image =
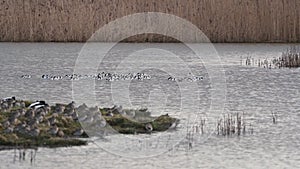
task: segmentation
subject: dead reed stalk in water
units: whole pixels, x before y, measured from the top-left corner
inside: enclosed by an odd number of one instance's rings
[[[242,65],[244,62],[246,66],[256,66],[265,68],[269,69],[278,68],[296,68],[300,67],[300,47],[294,46],[290,46],[286,51],[282,52],[281,56],[277,58],[269,59],[268,58],[255,60],[252,58],[251,60],[251,56],[246,58],[245,62],[241,61]]]
[[[273,124],[276,124],[277,122],[277,117],[278,117],[276,112],[272,112],[271,115],[272,113],[272,120]]]
[[[231,114],[223,115],[223,118],[219,119],[217,122],[217,135],[221,135],[225,136],[236,135],[240,136],[241,134],[245,135],[247,130],[246,125],[246,120],[244,117],[244,112],[241,116],[238,112],[235,117]],[[253,133],[253,129],[251,124],[250,132],[248,133]]]

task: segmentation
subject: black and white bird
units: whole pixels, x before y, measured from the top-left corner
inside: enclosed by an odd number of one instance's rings
[[[145,129],[149,132],[153,131],[153,126],[149,123],[148,123],[145,125]]]
[[[11,101],[16,100],[15,96],[11,97],[7,97],[2,99],[2,101]]]
[[[35,108],[33,109],[44,107],[49,105],[45,103],[47,102],[43,101],[37,101],[29,105],[29,108]]]

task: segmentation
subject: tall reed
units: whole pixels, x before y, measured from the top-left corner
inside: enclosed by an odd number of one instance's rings
[[[241,56],[241,65],[252,66],[256,66],[265,68],[269,69],[284,68],[296,68],[300,67],[300,47],[294,46],[290,46],[290,47],[285,50],[287,51],[283,51],[280,57],[276,58],[275,56],[273,59],[264,58],[266,59],[258,59],[256,60],[250,56],[246,57],[244,61],[243,60]]]
[[[246,122],[245,116],[243,112],[241,116],[239,113],[236,113],[236,115],[230,114],[225,115],[217,121],[217,127],[216,132],[217,130],[217,135],[221,135],[225,136],[236,135],[240,136],[241,135],[245,135],[247,131]],[[250,134],[254,133],[253,132],[253,128],[252,124],[250,124],[249,131]]]
[[[228,0],[224,1],[218,0],[96,0],[34,0],[2,0],[0,11],[0,41],[58,41],[62,42],[77,41],[86,41],[93,33],[106,24],[118,18],[131,14],[145,12],[161,12],[175,15],[191,22],[205,33],[212,42],[300,42],[300,10],[298,9],[300,5],[300,1],[296,0]],[[163,37],[158,37],[152,34],[147,34],[144,36],[135,36],[124,41],[135,42],[139,41],[144,42],[172,42],[173,38]],[[143,23],[134,23],[122,26],[126,29],[130,29],[135,25],[139,25]],[[190,36],[187,42],[197,42],[194,36]],[[158,23],[167,26],[169,21]],[[115,32],[113,36],[118,36],[119,33]],[[101,39],[108,42],[111,39]]]

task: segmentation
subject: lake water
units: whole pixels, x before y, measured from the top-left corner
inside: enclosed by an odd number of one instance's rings
[[[0,97],[15,96],[20,99],[37,100],[45,100],[50,103],[67,103],[74,100],[78,103],[83,102],[105,107],[116,104],[128,108],[148,107],[154,115],[168,114],[182,119],[178,130],[148,135],[110,135],[101,140],[94,136],[87,146],[50,149],[46,148],[38,148],[34,161],[30,161],[32,150],[26,150],[26,160],[18,160],[18,151],[10,150],[0,151],[0,168],[131,168],[300,168],[300,69],[267,69],[254,66],[245,66],[244,62],[247,57],[257,59],[270,59],[281,56],[281,52],[286,50],[290,44],[225,44],[203,45],[192,44],[188,45],[178,44],[117,44],[100,61],[87,59],[83,56],[98,56],[100,51],[102,56],[108,44],[93,44],[83,49],[84,44],[76,43],[0,43]],[[216,121],[224,115],[238,113],[244,112],[247,128],[251,125],[253,129],[253,134],[226,137],[217,135],[215,129]],[[151,79],[141,80],[120,79],[116,81],[96,80],[84,75],[92,75],[103,72],[124,74],[141,72],[151,76]],[[191,125],[198,124],[201,119],[207,119],[203,134],[194,134],[191,148],[185,138],[186,132]],[[187,47],[203,48],[202,57],[198,57]],[[77,80],[70,80],[66,76],[75,72],[85,77]],[[272,118],[272,112],[277,114],[277,123],[273,125]],[[42,75],[48,75],[49,79],[43,79]],[[176,78],[174,82],[169,77]],[[50,78],[56,76],[54,81]]]

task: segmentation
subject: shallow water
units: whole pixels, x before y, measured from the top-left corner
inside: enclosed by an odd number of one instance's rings
[[[114,82],[83,80],[73,81],[66,79],[57,80],[41,79],[43,74],[61,75],[72,74],[79,57],[86,53],[79,54],[84,44],[76,43],[0,43],[0,86],[0,97],[16,96],[20,98],[33,100],[42,99],[51,103],[60,102],[70,102],[79,96],[85,102],[96,103],[102,106],[110,106],[114,104],[121,104],[127,108],[147,107],[156,115],[168,113],[182,119],[182,125],[177,131],[148,135],[127,136],[119,135],[107,136],[105,140],[100,140],[93,138],[88,146],[51,149],[43,148],[38,149],[35,160],[30,162],[31,150],[26,150],[26,160],[14,160],[15,150],[0,151],[0,168],[95,168],[225,168],[300,168],[300,163],[300,95],[299,91],[300,83],[300,69],[266,69],[241,65],[241,59],[248,57],[264,59],[278,57],[290,44],[214,44],[220,58],[217,62],[211,61],[211,50],[202,53],[204,58],[198,59],[184,44],[117,44],[95,70],[99,72],[135,73],[142,71],[151,75],[151,80],[139,81],[135,80],[131,81],[122,80]],[[217,136],[214,131],[217,119],[224,114],[244,111],[247,124],[252,124],[254,133],[238,137],[234,136],[230,137]],[[196,123],[201,118],[207,118],[207,126],[203,135],[195,135],[192,148],[185,141],[186,123]],[[202,76],[203,80],[190,82],[185,80],[174,82],[166,80],[171,74],[178,78],[190,77],[189,71],[196,76]],[[91,73],[84,68],[92,69],[88,59],[82,67],[82,74]],[[272,112],[278,112],[278,121],[276,125],[272,123]],[[92,55],[98,52],[104,44],[99,44],[99,49],[92,48],[88,54]],[[87,94],[92,88],[95,92],[95,100]],[[22,75],[31,75],[30,79],[21,78]]]

